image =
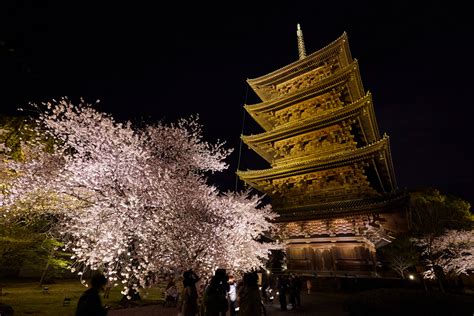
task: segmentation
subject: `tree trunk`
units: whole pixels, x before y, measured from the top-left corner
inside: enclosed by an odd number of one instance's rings
[[[40,284],[38,285],[42,286],[48,269],[50,264],[50,262],[54,255],[55,248],[53,247],[52,246],[50,254],[48,258],[47,263],[45,267],[40,280]]]
[[[445,278],[445,275],[443,270],[442,267],[435,265],[434,264],[433,268],[437,281],[438,279],[439,288],[440,286],[440,291],[444,293],[445,291],[444,287],[443,282]]]
[[[438,278],[437,277],[440,288],[440,291],[444,293],[445,292],[444,288],[443,283],[441,280],[441,279]]]
[[[428,292],[428,288],[427,287],[425,278],[422,276],[422,279],[425,291]]]

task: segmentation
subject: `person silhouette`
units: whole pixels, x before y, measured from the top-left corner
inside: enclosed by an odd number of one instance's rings
[[[183,289],[180,302],[178,309],[180,315],[185,316],[195,316],[198,312],[198,306],[197,302],[198,296],[197,290],[195,284],[200,280],[199,276],[191,269],[183,272]]]
[[[91,288],[85,291],[79,299],[76,311],[76,316],[103,316],[107,314],[107,310],[102,305],[100,297],[99,292],[104,290],[104,288],[107,283],[107,278],[103,274],[100,273],[93,275],[90,281],[91,285]]]
[[[292,300],[292,309],[294,309],[297,307],[301,307],[301,305],[300,294],[302,286],[301,279],[295,274],[291,274],[290,289]]]
[[[235,316],[236,314],[235,307],[236,309],[237,291],[237,285],[233,276],[230,276],[229,279],[229,294],[228,292],[229,298],[229,308],[230,316]]]
[[[165,291],[165,302],[164,306],[171,306],[175,307],[177,306],[177,302],[179,295],[178,290],[173,280],[169,280],[168,284]]]
[[[228,282],[228,277],[225,269],[217,269],[214,276],[211,278],[210,282],[205,291],[204,297],[205,313],[206,316],[225,316],[229,308],[228,300],[227,299],[227,295],[230,289],[230,286]]]
[[[279,299],[280,303],[280,307],[282,311],[286,311],[287,309],[287,303],[286,298],[287,290],[289,287],[289,285],[286,277],[282,275],[281,274],[278,278],[277,284]]]
[[[243,279],[243,285],[239,288],[237,301],[238,299],[239,310],[238,315],[243,316],[253,316],[266,315],[266,311],[263,305],[260,293],[258,286],[258,277],[257,273],[253,272],[244,274]]]

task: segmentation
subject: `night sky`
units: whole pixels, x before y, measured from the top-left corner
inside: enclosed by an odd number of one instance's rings
[[[99,5],[78,0],[76,5],[40,1],[1,1],[0,9],[0,110],[3,115],[14,115],[16,107],[23,107],[29,102],[40,102],[67,95],[74,100],[82,97],[91,102],[100,99],[99,110],[108,112],[118,119],[142,122],[171,121],[199,113],[208,141],[223,140],[236,150],[229,159],[230,170],[210,179],[224,189],[234,189],[244,103],[252,104],[259,101],[255,94],[247,88],[246,79],[260,76],[297,60],[296,24],[300,23],[303,30],[308,54],[323,47],[347,31],[353,57],[358,59],[364,88],[372,92],[380,131],[390,136],[395,170],[400,188],[413,189],[430,185],[474,202],[473,181],[473,125],[471,115],[473,105],[473,22],[470,9],[451,3],[432,1],[422,4],[382,1],[371,3],[360,1],[331,1],[334,5],[319,1],[286,1],[286,5],[273,2],[258,6],[254,3],[220,1],[218,5],[175,3],[169,7],[149,6],[131,0],[120,5],[115,2]],[[260,158],[243,146],[241,169],[253,169],[265,166]],[[244,134],[261,132],[247,114],[244,126]]]

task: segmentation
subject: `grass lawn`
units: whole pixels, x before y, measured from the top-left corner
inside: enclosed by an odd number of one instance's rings
[[[47,293],[44,293],[43,288],[38,286],[38,282],[10,281],[0,281],[3,296],[0,296],[0,302],[12,306],[14,310],[14,315],[58,315],[65,316],[74,315],[78,300],[81,295],[87,288],[82,285],[78,280],[59,280],[57,283],[45,285],[48,289]],[[143,289],[140,293],[142,300],[139,305],[152,304],[163,300],[161,288],[155,288]],[[122,297],[121,291],[121,287],[111,288],[110,294],[108,299],[102,298],[102,304],[117,308],[119,302]],[[63,302],[65,298],[71,298],[70,305],[63,306]]]

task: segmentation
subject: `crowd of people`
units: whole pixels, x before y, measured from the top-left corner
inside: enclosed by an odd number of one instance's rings
[[[295,274],[291,274],[290,276],[282,275],[278,276],[277,286],[278,292],[279,297],[280,307],[283,311],[287,310],[287,299],[289,299],[290,307],[292,309],[296,309],[297,307],[301,307],[300,295],[302,287],[302,283],[299,277]]]
[[[204,282],[193,270],[188,270],[183,273],[182,288],[172,277],[166,286],[165,295],[165,307],[177,307],[179,316],[223,316],[227,315],[234,316],[251,316],[266,315],[264,302],[274,301],[274,288],[279,299],[281,310],[295,309],[301,306],[300,295],[302,283],[299,277],[295,274],[287,275],[279,275],[276,279],[267,276],[263,277],[254,272],[250,273],[245,273],[239,282],[232,276],[227,274],[225,269],[217,269],[212,277]],[[95,276],[91,283],[92,287],[80,298],[76,315],[105,315],[106,311],[101,305],[99,291],[103,291],[107,283],[107,279],[103,276]],[[311,283],[305,285],[310,293]]]
[[[183,274],[183,290],[178,305],[179,316],[194,316],[198,315],[205,316],[220,316],[231,315],[248,316],[265,315],[265,310],[260,293],[257,273],[246,273],[238,285],[233,276],[227,275],[225,269],[218,269],[209,281],[201,284],[199,292],[195,284],[201,279],[191,270],[187,271]]]
[[[183,287],[182,296],[179,300],[178,309],[179,315],[186,316],[223,316],[228,315],[251,316],[266,315],[265,302],[273,301],[273,287],[277,290],[276,294],[279,298],[280,306],[281,310],[294,309],[301,307],[300,295],[302,288],[302,283],[300,278],[296,274],[286,275],[281,275],[275,280],[272,278],[263,278],[259,280],[258,274],[254,272],[244,274],[240,281],[236,282],[235,278],[226,274],[226,270],[218,269],[213,277],[206,283],[201,283],[199,291],[196,287],[196,283],[200,280],[198,276],[189,277],[194,273],[191,271],[186,271],[183,276]],[[311,284],[305,286],[311,290]]]

